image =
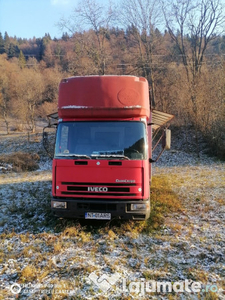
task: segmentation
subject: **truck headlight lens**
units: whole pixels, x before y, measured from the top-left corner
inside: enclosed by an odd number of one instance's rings
[[[140,203],[138,204],[131,204],[131,210],[146,210],[147,206],[146,208],[146,204]]]
[[[66,209],[67,207],[67,202],[52,201],[52,206],[53,208],[62,209]]]

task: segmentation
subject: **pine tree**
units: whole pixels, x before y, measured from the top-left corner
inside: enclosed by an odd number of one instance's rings
[[[26,65],[26,60],[24,55],[22,51],[20,49],[19,59],[18,57],[19,61],[19,65],[22,70]]]
[[[67,32],[65,32],[64,34],[63,32],[62,39],[64,41],[68,41],[69,40],[69,36]]]
[[[4,37],[4,49],[5,53],[9,54],[8,53],[10,45],[10,40],[9,36],[7,32],[5,32]]]
[[[4,40],[0,31],[0,54],[1,54],[5,53],[4,44]]]
[[[6,42],[10,42],[10,40],[9,36],[7,32],[5,32],[4,37],[4,41]]]
[[[14,57],[18,57],[18,56],[20,52],[18,46],[13,44],[14,43],[10,43],[9,46],[7,53],[8,57],[10,58]]]

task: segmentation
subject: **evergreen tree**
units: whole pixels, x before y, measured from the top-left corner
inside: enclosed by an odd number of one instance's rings
[[[19,59],[18,57],[19,61],[19,65],[22,70],[26,65],[26,60],[24,55],[22,51],[20,49]]]
[[[36,43],[39,49],[39,60],[42,60],[47,46],[51,40],[51,38],[49,34],[44,34],[46,35],[42,38],[40,38],[36,39]]]
[[[65,32],[64,34],[63,32],[62,39],[64,41],[68,41],[69,40],[69,36],[67,32]]]
[[[11,44],[10,42],[9,47],[6,53],[7,53],[8,57],[10,58],[14,57],[18,57],[18,56],[20,52],[20,51],[17,45],[14,45],[12,42]]]
[[[4,40],[0,31],[0,54],[1,54],[5,53],[4,44]]]
[[[51,40],[51,37],[49,33],[45,33],[45,35],[43,39],[45,39],[49,41]]]
[[[10,40],[9,36],[7,32],[5,32],[4,37],[4,41],[6,42],[10,42]]]
[[[10,45],[10,40],[9,36],[7,32],[5,32],[4,37],[4,51],[8,54],[9,49]]]
[[[24,43],[23,39],[22,38],[18,38],[17,41],[18,44],[20,45]]]
[[[44,50],[43,39],[39,38],[36,39],[36,44],[38,48],[38,59],[41,60],[42,60],[44,54]]]

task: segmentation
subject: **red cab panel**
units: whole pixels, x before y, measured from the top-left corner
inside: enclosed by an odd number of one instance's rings
[[[146,79],[133,76],[88,76],[84,77],[72,77],[61,81],[59,88],[58,111],[59,118],[74,118],[78,117],[80,118],[95,117],[107,118],[132,117],[145,117],[149,118],[150,111],[149,104],[149,94],[148,83]]]

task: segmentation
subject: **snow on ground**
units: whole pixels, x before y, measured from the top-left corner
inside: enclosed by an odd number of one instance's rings
[[[51,162],[44,154],[39,141],[27,142],[25,137],[18,136],[16,139],[11,137],[0,139],[0,152],[21,151],[35,151],[41,155],[40,169],[32,172],[16,173],[0,173],[0,299],[221,299],[225,299],[224,262],[225,236],[224,224],[225,214],[224,196],[225,192],[225,164],[201,153],[199,157],[191,151],[185,152],[178,137],[171,151],[164,154],[158,163],[154,165],[153,175],[166,176],[169,185],[184,205],[182,211],[167,215],[162,229],[148,234],[133,232],[127,225],[127,230],[119,233],[104,228],[104,224],[91,226],[84,223],[54,219],[49,208],[51,187]]]

